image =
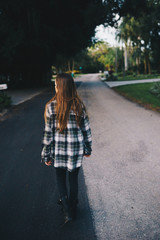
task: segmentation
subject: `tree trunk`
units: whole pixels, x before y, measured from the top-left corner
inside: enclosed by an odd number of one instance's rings
[[[144,64],[145,74],[148,74],[146,73],[151,74],[151,68],[149,56],[149,51],[150,50],[146,49],[144,51],[145,60],[144,58]]]
[[[125,71],[128,71],[128,56],[127,49],[127,45],[125,45],[124,59],[125,63]]]
[[[136,59],[137,70],[137,74],[140,74],[139,68],[140,64],[140,58],[138,56]]]
[[[117,74],[118,65],[117,58],[118,60],[117,51],[117,46],[115,49],[115,71]]]
[[[68,71],[71,71],[70,60],[68,60]]]
[[[151,74],[151,66],[149,58],[149,56],[147,56],[147,64],[148,70],[148,74]]]
[[[151,69],[151,65],[149,61],[148,64],[148,73],[151,74],[152,73]]]
[[[146,57],[144,60],[144,74],[147,74],[147,66]]]
[[[72,65],[72,73],[74,71],[74,67],[75,63],[73,58]]]

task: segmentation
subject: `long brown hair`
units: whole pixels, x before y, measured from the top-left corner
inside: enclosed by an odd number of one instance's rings
[[[84,113],[86,110],[84,105],[77,93],[74,81],[71,75],[64,73],[62,73],[57,75],[56,80],[56,86],[57,90],[55,96],[46,104],[45,113],[45,121],[46,119],[46,112],[47,104],[53,101],[54,100],[56,100],[55,110],[57,122],[58,122],[57,130],[59,130],[62,134],[67,125],[68,120],[70,111],[71,111],[72,109],[75,114],[76,120],[79,127],[81,124],[81,118]]]

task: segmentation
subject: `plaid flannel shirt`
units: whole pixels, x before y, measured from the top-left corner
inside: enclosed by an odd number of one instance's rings
[[[92,147],[91,131],[88,117],[85,112],[82,118],[81,127],[78,126],[76,121],[75,114],[73,111],[70,112],[68,121],[67,126],[63,133],[59,133],[56,128],[57,126],[57,122],[55,112],[54,112],[56,101],[53,101],[47,105],[47,109],[46,114],[47,119],[44,130],[42,144],[41,161],[46,162],[53,158],[54,167],[59,167],[67,169],[68,171],[72,171],[76,168],[80,167],[82,165],[83,155],[90,155],[92,150],[91,145]]]

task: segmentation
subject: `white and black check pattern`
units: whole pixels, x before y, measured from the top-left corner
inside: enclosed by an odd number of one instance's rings
[[[47,109],[46,114],[47,120],[45,126],[42,143],[43,145],[41,157],[42,162],[48,162],[52,157],[54,163],[54,167],[58,167],[65,168],[69,171],[73,171],[76,168],[80,167],[82,165],[83,155],[90,155],[92,150],[91,146],[92,146],[91,130],[88,117],[85,112],[83,117],[82,115],[82,120],[81,127],[78,126],[76,121],[74,112],[72,110],[70,113],[68,122],[67,127],[64,131],[64,133],[60,133],[56,130],[57,124],[56,116],[54,111],[55,107],[56,101],[53,101],[47,105]]]

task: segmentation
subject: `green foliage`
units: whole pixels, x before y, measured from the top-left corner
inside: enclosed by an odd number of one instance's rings
[[[106,77],[106,81],[117,81],[118,79],[116,75],[112,74],[113,75],[107,75]]]
[[[121,69],[122,53],[120,49],[121,48],[110,47],[108,43],[100,41],[101,42],[97,42],[94,44],[89,48],[88,49],[88,54],[91,58],[100,63],[103,67],[101,70],[109,70],[112,68],[115,72],[116,56],[117,54],[117,71],[119,68],[119,70]]]
[[[114,1],[100,0],[67,0],[52,0],[48,1],[36,0],[0,0],[0,7],[0,73],[10,75],[10,84],[18,85],[25,82],[25,85],[39,85],[45,81],[43,80],[49,79],[51,66],[54,65],[58,69],[60,69],[64,61],[72,58],[83,49],[92,44],[92,37],[94,37],[96,26],[102,24],[113,26],[116,22],[116,17],[120,12],[122,16],[127,10],[125,3],[127,0]],[[134,0],[134,8],[138,5],[138,10],[143,9],[139,5],[140,0]]]
[[[103,64],[100,63],[97,59],[98,58],[95,58],[89,54],[88,53],[87,49],[82,51],[80,52],[82,53],[77,54],[75,58],[75,69],[79,70],[81,66],[82,70],[79,71],[82,71],[84,73],[95,73],[100,71],[98,70],[103,70],[104,68]]]
[[[92,73],[106,70],[106,69],[115,71],[116,55],[117,52],[117,70],[119,69],[120,71],[121,67],[121,57],[122,53],[120,49],[118,48],[113,48],[108,45],[108,43],[100,41],[95,43],[91,46],[89,47],[85,50],[81,51],[81,53],[77,54],[75,58],[74,57],[75,63],[75,69],[79,69],[80,65],[82,67],[82,71],[86,73],[87,72],[92,72]]]
[[[127,16],[125,15],[129,14],[136,17],[136,18],[140,16],[141,16],[141,14],[146,12],[147,10],[147,1],[145,0],[127,0],[123,1],[123,2],[122,6],[120,10],[120,15],[123,16]]]
[[[0,111],[1,111],[6,108],[9,108],[11,104],[11,97],[10,97],[5,93],[0,92]]]
[[[154,86],[151,87],[150,92],[154,95],[156,95],[159,99],[160,97],[160,82],[156,82]]]
[[[148,75],[142,74],[137,74],[129,72],[124,74],[124,73],[121,72],[117,74],[118,80],[119,81],[124,81],[137,80],[152,79],[160,78],[160,75],[156,74],[146,74]]]
[[[65,59],[68,59],[72,57],[92,43],[92,38],[94,35],[96,26],[105,22],[107,9],[105,5],[102,1],[88,0],[79,0],[75,1],[71,0],[66,1],[62,0],[38,1],[39,0],[15,0],[14,2],[9,0],[1,0],[0,5],[0,73],[9,74],[11,77],[11,82],[15,82],[17,78],[22,80],[18,83],[25,81],[26,85],[35,83],[39,85],[46,77],[53,64],[58,69]]]
[[[160,17],[160,1],[156,1],[150,0],[146,1],[144,0],[139,2],[140,9],[137,5],[134,0],[128,0],[124,2],[123,9],[127,10],[124,14],[123,20],[121,24],[120,29],[118,36],[120,38],[124,41],[126,46],[132,46],[132,50],[130,56],[130,60],[132,57],[132,67],[136,64],[136,71],[141,72],[142,63],[144,63],[143,67],[143,71],[145,74],[149,73],[150,75],[152,68],[160,71],[160,50],[159,46],[160,38],[160,23],[159,25]],[[137,12],[136,14],[135,9]],[[143,10],[142,8],[143,5]]]

